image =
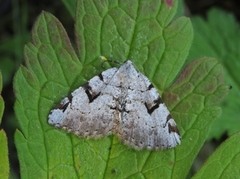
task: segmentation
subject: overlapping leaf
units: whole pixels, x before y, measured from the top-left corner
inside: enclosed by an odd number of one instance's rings
[[[216,59],[210,58],[205,57],[191,62],[183,71],[180,75],[176,82],[170,87],[164,95],[164,99],[169,99],[165,101],[167,105],[171,107],[172,113],[176,120],[181,122],[180,125],[182,128],[182,145],[176,148],[176,155],[179,156],[179,162],[177,159],[175,166],[174,178],[178,178],[181,172],[183,176],[179,178],[183,178],[185,173],[187,173],[191,165],[197,154],[207,137],[212,124],[217,117],[221,114],[221,108],[215,105],[223,100],[228,93],[229,87],[224,84],[224,75],[222,65]],[[183,164],[184,160],[186,162]]]
[[[9,178],[9,165],[8,152],[8,148],[7,139],[5,131],[1,129],[0,132],[0,165],[0,178],[5,179]],[[4,108],[4,103],[3,99],[1,95],[2,89],[2,75],[0,70],[0,124],[1,124]]]
[[[198,17],[193,17],[192,19],[194,30],[194,39],[193,44],[190,51],[189,59],[193,59],[203,55],[210,56],[214,57],[219,59],[223,65],[226,76],[226,84],[230,85],[233,87],[227,98],[222,105],[223,112],[219,119],[215,121],[213,125],[209,135],[209,139],[213,138],[218,138],[226,132],[230,135],[240,130],[240,123],[238,111],[239,111],[239,100],[235,97],[238,96],[240,87],[239,72],[240,61],[239,60],[240,53],[239,48],[240,44],[240,36],[239,25],[235,19],[232,14],[223,11],[219,9],[212,9],[208,14],[206,19]]]
[[[235,179],[239,178],[240,172],[239,167],[240,169],[240,142],[239,144],[240,137],[240,133],[236,133],[228,139],[211,155],[207,161],[203,166],[193,178],[195,179],[210,178],[218,178],[220,179],[231,178]]]

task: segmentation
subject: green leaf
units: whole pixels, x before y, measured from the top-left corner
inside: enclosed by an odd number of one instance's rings
[[[213,125],[208,138],[220,138],[227,130],[228,136],[240,130],[240,122],[238,112],[240,103],[237,97],[240,89],[240,85],[239,70],[240,63],[239,59],[240,53],[239,49],[240,43],[240,38],[239,25],[232,14],[227,13],[221,10],[216,9],[212,9],[207,15],[207,21],[199,17],[195,17],[191,18],[193,23],[194,31],[194,39],[193,44],[190,51],[189,59],[193,59],[203,55],[210,56],[220,59],[223,65],[226,76],[226,83],[233,87],[224,103],[221,104],[223,112],[219,119],[215,121]]]
[[[223,70],[218,61],[208,58],[197,60],[188,65],[174,84],[173,80],[177,77],[183,65],[189,50],[193,34],[191,24],[188,18],[182,17],[172,22],[177,6],[176,1],[170,6],[162,1],[123,1],[113,0],[109,1],[79,0],[76,9],[76,20],[75,28],[78,56],[73,49],[64,29],[58,20],[49,13],[43,12],[36,21],[32,32],[32,43],[28,43],[25,47],[24,52],[26,67],[21,66],[14,78],[14,87],[16,94],[15,110],[20,126],[20,131],[16,131],[15,138],[20,162],[22,178],[30,178],[35,175],[41,178],[156,178],[160,176],[164,178],[185,178],[195,157],[205,140],[211,124],[220,112],[220,108],[215,105],[222,100],[229,90],[223,83]],[[103,70],[99,55],[103,55],[110,59],[122,62],[130,58],[138,69],[146,75],[163,94],[163,99],[178,123],[182,137],[182,144],[174,149],[159,151],[137,151],[124,145],[113,135],[102,139],[96,140],[81,139],[74,135],[52,127],[47,122],[47,117],[52,107],[73,90]]]
[[[23,48],[25,42],[30,40],[29,35],[26,35],[26,33],[22,33],[20,34],[16,34],[13,36],[2,39],[1,38],[0,49],[1,56],[0,65],[0,70],[2,73],[3,79],[3,83],[5,87],[6,84],[10,84],[12,80],[12,77],[15,71],[19,66],[22,62]],[[16,27],[19,28],[19,26]]]
[[[178,173],[188,173],[190,166],[204,143],[208,135],[208,133],[214,120],[221,114],[221,108],[216,106],[220,102],[221,102],[227,94],[229,89],[228,86],[224,85],[224,73],[221,64],[216,59],[204,57],[204,58],[192,61],[182,72],[174,84],[163,95],[165,103],[169,108],[176,121],[181,121],[177,124],[181,126],[182,144],[176,148],[176,156],[179,156],[179,162],[177,159],[175,166],[176,173],[175,178],[183,178],[186,176],[179,177]]]
[[[0,130],[0,152],[1,150],[0,155],[0,178],[3,179],[8,179],[9,177],[9,167],[8,150],[8,146],[6,134],[4,131],[5,130]]]
[[[193,178],[195,179],[210,178],[217,178],[221,179],[230,178],[239,178],[240,174],[240,169],[239,171],[240,165],[240,142],[239,144],[240,137],[240,133],[236,133],[225,141],[225,142],[221,144],[219,148],[210,156],[206,162]]]
[[[0,130],[0,162],[0,177],[1,179],[5,179],[9,178],[9,166],[8,151],[8,147],[6,133],[5,134],[4,130]],[[3,99],[1,95],[2,89],[2,75],[0,70],[0,122],[1,124],[4,108],[4,103]]]
[[[69,0],[71,1],[67,0],[62,0],[63,4],[65,5],[72,17],[74,17],[75,13],[74,15],[75,11],[74,13],[75,7],[77,0]]]
[[[75,31],[77,35],[77,42],[80,59],[85,65],[96,61],[101,54],[111,59],[123,62],[127,59],[131,59],[138,68],[145,73],[161,91],[170,85],[182,67],[190,47],[192,36],[192,31],[189,19],[182,17],[173,22],[169,25],[175,13],[177,8],[176,4],[169,9],[166,4],[165,4],[160,1],[136,1],[105,1],[101,3],[97,1],[79,1],[77,6]],[[161,81],[158,80],[159,76],[161,76]]]
[[[21,174],[23,178],[37,176],[40,178],[47,178],[52,162],[55,163],[66,160],[65,167],[67,168],[68,165],[72,166],[72,161],[70,161],[66,158],[59,157],[61,154],[61,148],[64,148],[63,144],[60,138],[56,140],[52,132],[51,128],[47,123],[47,116],[51,107],[53,106],[55,101],[59,101],[63,96],[68,94],[70,86],[74,85],[75,82],[80,83],[78,80],[81,70],[81,65],[72,47],[65,31],[61,24],[58,20],[48,13],[43,12],[35,23],[32,33],[32,43],[28,43],[25,47],[24,52],[26,67],[20,67],[15,76],[14,81],[14,88],[16,91],[16,96],[17,100],[15,104],[15,111],[21,130],[16,132],[15,139],[21,166]],[[53,145],[62,146],[58,148],[59,153],[52,149]],[[66,146],[71,152],[70,144],[66,142]],[[50,156],[54,153],[53,158]],[[63,179],[66,175],[62,175]]]
[[[0,70],[0,124],[2,122],[2,118],[4,110],[4,102],[2,97],[1,94],[3,86],[2,81],[2,74]]]

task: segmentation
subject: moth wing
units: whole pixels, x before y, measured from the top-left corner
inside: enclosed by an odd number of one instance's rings
[[[146,148],[151,150],[164,149],[175,147],[177,145],[181,143],[181,138],[177,127],[175,122],[171,116],[167,108],[163,102],[157,91],[146,77],[140,73],[139,73],[137,78],[133,81],[128,81],[127,93],[127,97],[124,102],[125,106],[120,115],[119,125],[116,129],[116,133],[121,140],[126,144],[131,146],[137,149],[141,149]],[[135,88],[130,86],[135,84],[139,86]]]
[[[64,98],[50,113],[48,117],[48,122],[53,126],[67,130],[68,132],[72,132],[81,137],[93,138],[97,138],[109,135],[114,124],[114,120],[118,115],[116,109],[116,101],[112,94],[106,92],[107,84],[115,74],[118,68],[111,68],[92,78],[85,84],[72,92],[69,96]]]

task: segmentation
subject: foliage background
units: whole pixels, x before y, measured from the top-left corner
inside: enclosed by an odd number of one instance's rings
[[[239,96],[239,78],[237,78],[239,65],[239,26],[238,22],[239,16],[237,9],[239,9],[240,5],[238,1],[223,1],[219,2],[211,1],[191,1],[189,0],[184,2],[184,5],[180,3],[177,16],[184,14],[191,18],[194,28],[195,38],[189,55],[188,60],[192,60],[203,55],[219,58],[224,66],[227,78],[227,84],[234,86],[226,100],[222,103],[223,113],[219,120],[216,121],[209,136],[209,140],[203,148],[193,166],[192,171],[194,173],[202,163],[219,144],[224,141],[227,137],[240,129],[240,127],[237,96]],[[30,40],[30,31],[35,20],[42,10],[50,12],[56,16],[62,23],[71,39],[74,39],[73,23],[74,24],[73,18],[74,14],[67,10],[74,6],[73,0],[69,5],[68,1],[26,1],[1,1],[0,8],[1,19],[0,22],[1,29],[0,30],[0,52],[1,56],[0,63],[0,68],[3,78],[3,88],[2,95],[5,102],[5,109],[1,127],[7,132],[9,154],[11,170],[10,174],[10,178],[19,178],[19,166],[15,147],[13,141],[13,134],[18,126],[13,111],[14,96],[12,86],[12,79],[14,74],[18,68],[23,62],[23,50],[24,44]]]

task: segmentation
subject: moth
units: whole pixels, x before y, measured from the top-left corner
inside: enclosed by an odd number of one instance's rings
[[[73,91],[69,96],[64,98],[55,108],[51,110],[48,119],[48,123],[54,126],[75,134],[83,138],[91,138],[96,139],[113,134],[117,135],[120,140],[125,144],[138,150],[145,149],[153,150],[173,148],[174,147],[181,143],[181,138],[175,122],[166,106],[163,102],[158,92],[154,87],[146,76],[136,70],[130,60],[128,60],[119,68],[114,67],[104,71],[91,79],[85,84]]]

